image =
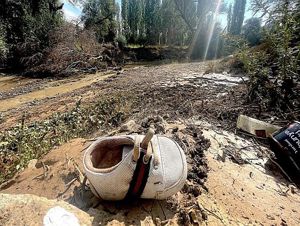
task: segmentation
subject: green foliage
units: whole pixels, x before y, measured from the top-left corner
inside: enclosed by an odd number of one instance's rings
[[[0,12],[0,20],[3,24],[5,32],[5,41],[8,49],[7,60],[8,64],[12,66],[27,66],[38,63],[42,56],[43,49],[49,46],[49,32],[62,23],[62,16],[59,12],[60,7],[57,5],[58,1],[54,0],[29,1],[21,0],[5,0],[1,3]]]
[[[262,105],[266,108],[268,103],[265,103],[272,98],[273,89],[274,87],[270,84],[269,79],[270,69],[267,65],[268,59],[269,57],[266,52],[262,51],[256,52],[251,50],[247,48],[243,48],[237,55],[243,64],[244,69],[249,77],[248,90],[248,95],[250,102],[257,98],[260,100]]]
[[[263,107],[281,110],[290,112],[300,108],[300,98],[298,89],[300,78],[299,79],[300,65],[300,53],[299,49],[300,43],[300,39],[299,26],[300,22],[299,15],[300,11],[299,2],[291,0],[291,1],[286,0],[282,3],[278,2],[260,1],[255,0],[252,5],[253,9],[267,17],[267,22],[264,28],[265,32],[265,36],[263,40],[263,44],[258,48],[255,54],[248,51],[244,53],[239,54],[240,58],[244,64],[246,71],[250,76],[249,87],[249,97],[251,101],[258,101]]]
[[[227,27],[227,32],[230,33],[231,24],[232,20],[232,4],[230,4],[228,9],[227,18],[227,26],[226,29]]]
[[[101,42],[106,42],[113,41],[116,35],[116,31],[117,25],[115,19],[116,14],[117,10],[116,4],[114,0],[88,0],[84,5],[82,19],[84,23],[86,29],[93,29],[96,33],[97,39]]]
[[[242,33],[244,37],[248,42],[250,46],[254,46],[260,44],[262,36],[261,25],[261,19],[259,18],[251,18],[247,20],[246,20],[244,25],[242,29]]]
[[[5,35],[6,37],[4,26],[1,21],[0,23],[0,64],[5,62],[8,52],[8,50]]]
[[[145,31],[147,39],[149,44],[154,44],[158,42],[158,41],[159,35],[158,37],[159,32],[160,14],[159,16],[160,1],[158,0],[145,0],[144,19]]]
[[[163,44],[166,45],[185,45],[190,42],[192,33],[189,27],[191,22],[196,27],[196,5],[190,0],[184,3],[185,10],[182,15],[178,9],[177,10],[176,3],[183,5],[173,0],[130,0],[132,1],[122,0],[122,9],[121,13],[122,17],[122,33],[130,44],[151,45]],[[186,24],[185,19],[190,22]],[[182,17],[184,13],[185,17]]]
[[[122,0],[121,3],[121,8],[122,24],[122,32],[125,37],[128,37],[129,33],[128,16],[128,9],[129,11],[128,4],[128,0]]]
[[[144,22],[144,1],[136,0],[130,0],[128,6],[128,18],[129,34],[127,38],[128,42],[131,43],[137,43],[139,39],[143,36],[144,27],[142,26]]]
[[[73,109],[64,113],[57,113],[47,120],[40,122],[36,122],[29,125],[25,124],[25,114],[21,123],[10,129],[9,130],[0,132],[0,185],[4,181],[10,178],[19,170],[25,167],[31,159],[39,158],[55,146],[60,145],[74,138],[79,137],[86,136],[93,133],[101,128],[114,127],[119,125],[124,120],[129,109],[128,104],[123,97],[116,96],[111,98],[105,99],[97,102],[91,106],[87,107],[83,107],[79,101]],[[5,161],[7,164],[2,165]]]
[[[233,7],[232,16],[230,20],[230,24],[228,24],[229,28],[229,33],[233,35],[240,35],[244,19],[245,10],[246,6],[246,0],[235,0],[234,6]]]
[[[119,35],[116,39],[117,43],[118,41],[119,47],[121,47],[122,48],[126,46],[127,45],[127,41],[125,36],[123,35]]]
[[[162,3],[161,7],[159,12],[161,20],[160,23],[160,38],[159,40],[161,44],[170,45],[174,45],[183,46],[188,45],[191,41],[191,37],[192,33],[178,11],[174,2],[174,0],[164,0]]]
[[[223,55],[226,56],[233,54],[237,52],[239,52],[247,48],[248,47],[247,42],[243,37],[239,36],[232,35],[227,33],[228,34],[222,34],[222,39],[224,40]]]

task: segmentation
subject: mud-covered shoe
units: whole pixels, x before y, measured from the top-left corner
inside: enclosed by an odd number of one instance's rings
[[[154,135],[153,130],[149,130],[146,136],[140,135],[127,135],[108,137],[103,137],[98,139],[86,150],[83,161],[85,173],[90,183],[91,189],[96,196],[105,200],[118,200],[139,198],[154,199],[164,199],[178,192],[184,185],[187,175],[187,166],[185,154],[178,144],[171,139],[164,136]]]

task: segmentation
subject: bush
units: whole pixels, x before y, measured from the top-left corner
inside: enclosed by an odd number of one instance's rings
[[[289,117],[290,120],[299,120],[300,98],[300,52],[299,48],[300,44],[300,35],[299,31],[300,15],[299,3],[293,1],[286,1],[282,4],[278,2],[272,4],[267,1],[262,2],[258,1],[254,1],[254,10],[270,10],[264,13],[269,16],[265,26],[263,28],[264,32],[264,36],[262,40],[262,44],[250,49],[245,48],[239,51],[238,56],[241,61],[246,72],[249,76],[248,89],[248,94],[249,100],[256,103],[266,110],[273,110],[278,113],[280,117]]]
[[[244,38],[240,36],[227,34],[223,34],[222,38],[224,43],[223,50],[223,55],[226,56],[233,54],[242,50],[246,48],[247,48],[247,42]]]
[[[251,18],[247,20],[246,19],[245,24],[242,29],[242,33],[245,38],[248,42],[250,46],[254,46],[260,44],[261,40],[261,19],[259,18]]]
[[[125,36],[123,35],[119,35],[116,39],[116,41],[118,44],[120,48],[124,48],[127,44],[127,41]]]
[[[1,22],[0,25],[0,65],[5,63],[7,57],[8,51],[8,50],[5,37],[5,32],[4,27]]]
[[[4,31],[6,47],[9,50],[7,56],[7,62],[8,66],[22,68],[30,66],[33,64],[38,64],[42,57],[42,50],[49,46],[49,32],[62,24],[62,14],[60,13],[61,5],[59,6],[57,0],[24,1],[20,0],[4,0],[0,8],[0,22],[1,20]]]

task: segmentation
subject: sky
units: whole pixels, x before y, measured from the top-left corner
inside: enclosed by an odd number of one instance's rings
[[[67,0],[61,0],[64,4],[64,5],[63,9],[66,20],[69,21],[77,20],[80,18],[82,10],[81,7],[77,7],[72,4]],[[250,0],[248,0],[247,3],[245,16],[245,20],[249,19],[252,15],[251,11],[249,10],[250,6]],[[227,22],[227,15],[221,15],[220,17],[219,15],[219,20],[221,23],[223,27],[225,27]],[[234,3],[234,0],[225,0],[225,1],[227,4]],[[121,0],[118,0],[116,1],[120,3]]]
[[[81,15],[82,9],[79,7],[77,7],[72,4],[67,0],[62,0],[63,4],[64,2],[63,10],[65,18],[67,21],[71,21],[79,19]]]

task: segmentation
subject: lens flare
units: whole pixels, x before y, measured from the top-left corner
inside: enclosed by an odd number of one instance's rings
[[[208,37],[205,50],[204,59],[205,60],[206,60],[208,52],[211,42],[215,27],[217,22],[217,17],[218,19],[221,4],[222,0],[218,0],[216,9],[215,10],[212,21],[211,22],[209,28]]]

